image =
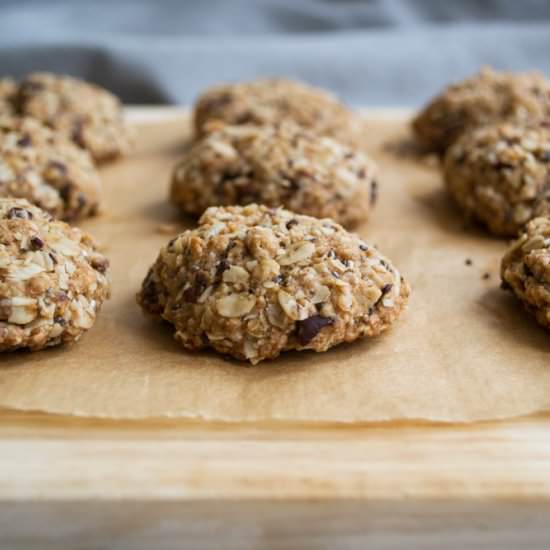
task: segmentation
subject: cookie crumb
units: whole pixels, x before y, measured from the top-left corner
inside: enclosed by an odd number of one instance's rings
[[[473,261],[469,258],[466,258],[465,261],[465,265],[467,266],[471,266],[473,265]]]
[[[489,278],[491,277],[490,273],[486,272],[482,275],[482,279],[485,280],[491,279]]]

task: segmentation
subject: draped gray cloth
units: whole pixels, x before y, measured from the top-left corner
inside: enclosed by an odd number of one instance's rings
[[[0,69],[3,74],[19,77],[30,71],[45,70],[73,74],[101,84],[117,93],[128,103],[190,103],[201,89],[216,82],[279,75],[294,77],[331,89],[351,104],[384,106],[401,105],[419,105],[448,81],[459,79],[487,64],[500,69],[522,70],[539,69],[550,75],[550,2],[531,0],[229,0],[94,0],[9,0],[0,2]]]

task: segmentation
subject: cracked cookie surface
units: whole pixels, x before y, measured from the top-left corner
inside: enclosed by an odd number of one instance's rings
[[[234,125],[244,124],[261,126],[277,124],[284,120],[289,120],[322,136],[332,137],[343,143],[355,145],[360,141],[360,130],[359,115],[351,111],[329,92],[292,80],[273,78],[215,86],[205,91],[197,100],[194,110],[194,123],[196,134],[200,136],[207,132],[210,123],[222,123]]]
[[[172,176],[171,200],[185,212],[191,214],[201,214],[207,207],[256,203],[274,207],[282,206],[295,212],[321,218],[330,217],[348,228],[366,220],[377,195],[376,166],[367,156],[326,137],[320,137],[292,123],[287,122],[276,126],[257,127],[253,126],[222,126],[195,143],[176,166]]]
[[[320,352],[340,343],[380,334],[396,321],[407,301],[410,289],[395,267],[373,247],[329,219],[321,220],[293,213],[282,208],[274,209],[256,205],[242,207],[211,207],[203,214],[196,229],[184,232],[164,246],[144,281],[137,299],[144,311],[173,325],[176,339],[188,350],[208,348],[255,364],[263,360],[276,357],[285,350],[314,350]]]
[[[70,221],[79,219],[96,213],[100,199],[101,187],[100,176],[88,152],[79,148],[63,134],[59,134],[34,119],[5,116],[0,118],[0,197],[9,197],[24,198],[47,211],[54,217]]]
[[[60,221],[53,220],[47,213],[24,200],[0,198],[0,351],[10,351],[22,348],[34,350],[78,340],[94,323],[102,304],[109,297],[109,283],[107,277],[108,261],[98,250],[96,244],[89,235]]]
[[[452,84],[430,102],[414,119],[412,125],[417,138],[423,146],[432,151],[443,152],[465,131],[480,126],[505,121],[522,123],[550,118],[550,81],[539,73],[521,73],[499,72],[486,68],[475,75],[462,81]]]
[[[67,76],[48,73],[36,73],[28,76],[20,83],[15,101],[17,110],[21,115],[34,117],[50,127],[67,135],[79,146],[88,150],[96,161],[108,160],[126,154],[130,148],[129,131],[124,121],[122,107],[118,98],[103,88],[81,80]]]
[[[464,134],[447,152],[444,161],[444,175],[447,188],[457,203],[466,213],[485,224],[494,235],[501,236],[515,236],[525,223],[538,216],[550,214],[550,127],[543,124],[524,126],[506,123],[487,126]]]
[[[550,330],[550,215],[531,220],[521,236],[512,246],[503,258],[501,266],[501,275],[504,288],[511,290],[543,327]]]

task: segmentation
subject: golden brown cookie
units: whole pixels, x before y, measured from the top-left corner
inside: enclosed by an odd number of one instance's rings
[[[283,206],[295,212],[320,218],[329,217],[348,227],[366,221],[377,196],[377,170],[375,164],[363,154],[326,137],[321,137],[290,122],[272,126],[230,125],[222,126],[196,142],[175,167],[172,179],[171,200],[187,214],[201,214],[207,207],[256,203],[272,207]]]
[[[45,210],[55,217],[66,220],[76,220],[96,213],[100,201],[101,187],[100,176],[88,152],[78,147],[63,134],[57,133],[34,119],[9,116],[0,117],[0,197],[11,197],[24,198]]]
[[[260,126],[277,124],[284,120],[289,120],[322,136],[332,137],[343,143],[356,146],[360,138],[360,129],[359,116],[342,104],[335,96],[324,90],[291,80],[278,78],[276,79],[263,79],[240,83],[215,86],[207,90],[197,100],[194,111],[194,124],[197,135],[203,135],[211,123],[221,123],[235,125],[243,124]]]
[[[250,205],[245,207],[211,207],[203,214],[196,229],[184,232],[164,246],[145,279],[137,300],[146,312],[173,325],[176,339],[188,350],[212,348],[221,353],[254,363],[277,356],[286,349],[324,351],[340,343],[378,335],[394,323],[405,306],[409,293],[409,287],[395,267],[373,247],[329,219],[322,220],[293,213],[287,210]]]
[[[520,237],[512,246],[502,260],[501,273],[503,284],[503,288],[511,290],[542,326],[550,330],[550,215],[531,220]]]
[[[492,126],[487,126],[465,133],[446,153],[444,163],[444,175],[448,190],[467,215],[475,218],[485,224],[493,234],[500,236],[515,236],[525,223],[538,216],[550,213],[550,126],[543,124],[525,126],[508,123],[502,123]]]
[[[499,72],[487,68],[472,77],[451,85],[435,98],[417,115],[412,124],[416,137],[423,146],[432,151],[443,152],[465,131],[484,125],[504,121],[522,123],[550,118],[550,81],[539,73],[521,73]]]
[[[129,131],[124,121],[122,106],[118,98],[103,88],[72,77],[47,73],[37,73],[27,76],[20,84],[17,92],[16,105],[19,114],[36,118],[52,128],[69,136],[77,145],[88,150],[96,161],[101,161],[111,159],[127,153],[130,147]]]
[[[96,244],[90,236],[62,222],[54,220],[45,212],[25,200],[0,198],[0,351],[9,351],[21,348],[34,350],[78,340],[94,323],[102,304],[109,297],[109,283],[107,277],[108,261],[98,250]]]

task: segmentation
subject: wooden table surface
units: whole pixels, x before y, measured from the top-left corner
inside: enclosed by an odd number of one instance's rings
[[[550,541],[550,415],[471,426],[446,426],[407,424],[367,425],[313,425],[261,424],[239,425],[164,420],[140,422],[69,418],[42,414],[0,411],[0,544],[0,548],[132,548],[149,548],[153,542],[160,548],[195,548],[219,548],[227,530],[236,531],[235,538],[225,542],[229,548],[327,548],[342,545],[353,548],[405,548],[413,542],[427,548],[464,548],[517,548],[520,541],[530,548],[547,548]]]
[[[120,421],[77,418],[0,409],[0,548],[10,548],[321,548],[510,548],[550,548],[550,413],[508,421],[456,426],[412,423],[367,425],[227,424],[177,420]],[[162,116],[168,111],[134,110],[131,115],[138,118]]]

